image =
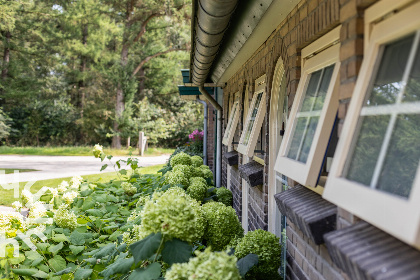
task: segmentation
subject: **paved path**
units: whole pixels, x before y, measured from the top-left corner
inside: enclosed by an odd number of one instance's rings
[[[106,163],[106,164],[110,165],[109,160],[105,159],[103,163],[99,159],[92,156],[38,156],[0,155],[0,168],[33,169],[39,170],[40,171],[29,172],[25,172],[17,174],[0,174],[0,183],[8,183],[34,181],[58,178],[67,177],[71,177],[75,175],[84,175],[100,173],[101,166]],[[139,166],[144,166],[142,167],[166,163],[170,155],[162,155],[164,156],[150,157],[139,157]],[[109,172],[114,171],[113,166],[108,166],[103,172]],[[114,164],[117,159],[125,159],[128,157],[115,157],[111,159]],[[123,169],[126,165],[122,165]]]

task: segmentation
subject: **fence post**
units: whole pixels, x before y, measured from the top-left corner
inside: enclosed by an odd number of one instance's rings
[[[144,141],[145,135],[144,137],[144,132],[139,132],[139,139],[138,143],[139,149],[139,155],[142,156],[143,156],[144,152]]]

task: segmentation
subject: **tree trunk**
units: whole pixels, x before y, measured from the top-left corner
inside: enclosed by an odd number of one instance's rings
[[[122,115],[124,111],[125,104],[124,103],[124,94],[121,82],[119,82],[117,86],[116,98],[115,111],[115,118],[113,126],[114,133],[118,134],[114,135],[112,139],[112,148],[121,148],[121,138],[119,134],[119,130],[118,121]],[[122,71],[123,71],[127,70],[125,68],[127,64],[129,46],[126,40],[125,44],[123,45],[121,55],[121,59]]]
[[[145,95],[144,91],[145,87],[145,73],[143,66],[139,71],[139,81],[138,86],[139,84],[138,91],[139,101],[142,101],[144,99]]]
[[[9,67],[10,55],[10,45],[11,33],[8,31],[6,31],[5,34],[6,42],[4,50],[2,67],[1,76],[2,83],[5,84],[4,80],[5,82],[6,78],[7,80]],[[0,105],[4,104],[5,102],[3,94],[3,89],[0,88]]]
[[[83,118],[83,113],[85,101],[85,83],[84,72],[86,71],[87,61],[88,58],[84,55],[81,55],[80,62],[80,70],[82,77],[79,81],[78,84],[78,97],[77,106],[79,109],[81,118]],[[88,25],[83,23],[82,28],[82,42],[85,47],[87,45],[88,29]]]

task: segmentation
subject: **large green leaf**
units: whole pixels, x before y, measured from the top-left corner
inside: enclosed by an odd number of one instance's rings
[[[60,271],[66,268],[66,262],[61,256],[57,255],[52,258],[53,259],[48,260],[48,262],[51,268],[54,272]]]
[[[48,251],[54,255],[55,255],[62,249],[64,245],[63,246],[63,242],[60,242],[59,244],[52,246],[51,245],[48,249]]]
[[[90,279],[89,278],[89,276],[92,274],[93,270],[91,269],[80,269],[80,268],[76,270],[74,274],[74,280]]]
[[[258,255],[254,254],[249,254],[247,255],[239,260],[238,259],[237,266],[239,271],[242,278],[244,278],[246,273],[254,266],[258,264]]]
[[[100,273],[101,276],[108,277],[115,274],[124,274],[130,271],[131,267],[134,263],[134,258],[132,257],[127,259],[122,258],[116,259],[118,260],[114,263],[110,265],[104,270]]]
[[[75,232],[74,230],[70,236],[70,243],[73,245],[84,245],[86,241],[86,239],[88,239],[92,238],[92,234],[90,233],[82,233],[76,230]]]
[[[101,211],[97,209],[89,209],[85,211],[87,212],[85,213],[87,213],[92,216],[101,217],[105,214]]]
[[[164,248],[162,251],[162,257],[163,261],[171,265],[174,263],[181,263],[188,262],[188,261],[192,254],[192,246],[187,243],[187,242],[177,239],[172,239],[172,240],[165,242]]]
[[[80,246],[70,245],[69,247],[73,254],[76,255],[83,251],[85,248],[85,246]]]
[[[52,238],[53,241],[58,242],[62,242],[66,241],[69,242],[69,240],[67,236],[63,234],[55,234]]]
[[[31,276],[40,278],[44,278],[48,277],[48,274],[44,272],[37,269],[12,269],[13,273],[18,274],[16,275],[27,276]]]
[[[139,268],[133,271],[128,279],[129,280],[140,280],[138,279],[145,280],[153,280],[158,279],[161,273],[161,267],[160,263],[152,263],[152,264],[148,266],[145,268]]]
[[[116,250],[116,245],[113,243],[109,243],[111,244],[106,245],[103,247],[97,252],[92,256],[97,257],[95,258],[100,259],[110,254],[115,250]]]
[[[162,238],[162,234],[159,232],[155,234],[153,234],[153,233],[148,236],[145,238],[137,242],[130,245],[129,249],[134,257],[135,263],[137,263],[143,260],[145,260],[149,258],[154,254],[155,254],[159,247]]]

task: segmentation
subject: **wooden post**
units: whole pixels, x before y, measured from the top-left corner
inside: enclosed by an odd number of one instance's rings
[[[127,139],[127,150],[130,146],[131,136],[130,138],[130,135]]]
[[[143,156],[144,152],[144,143],[143,145],[144,139],[144,132],[139,132],[139,139],[138,143],[139,149],[139,155],[142,156]]]

